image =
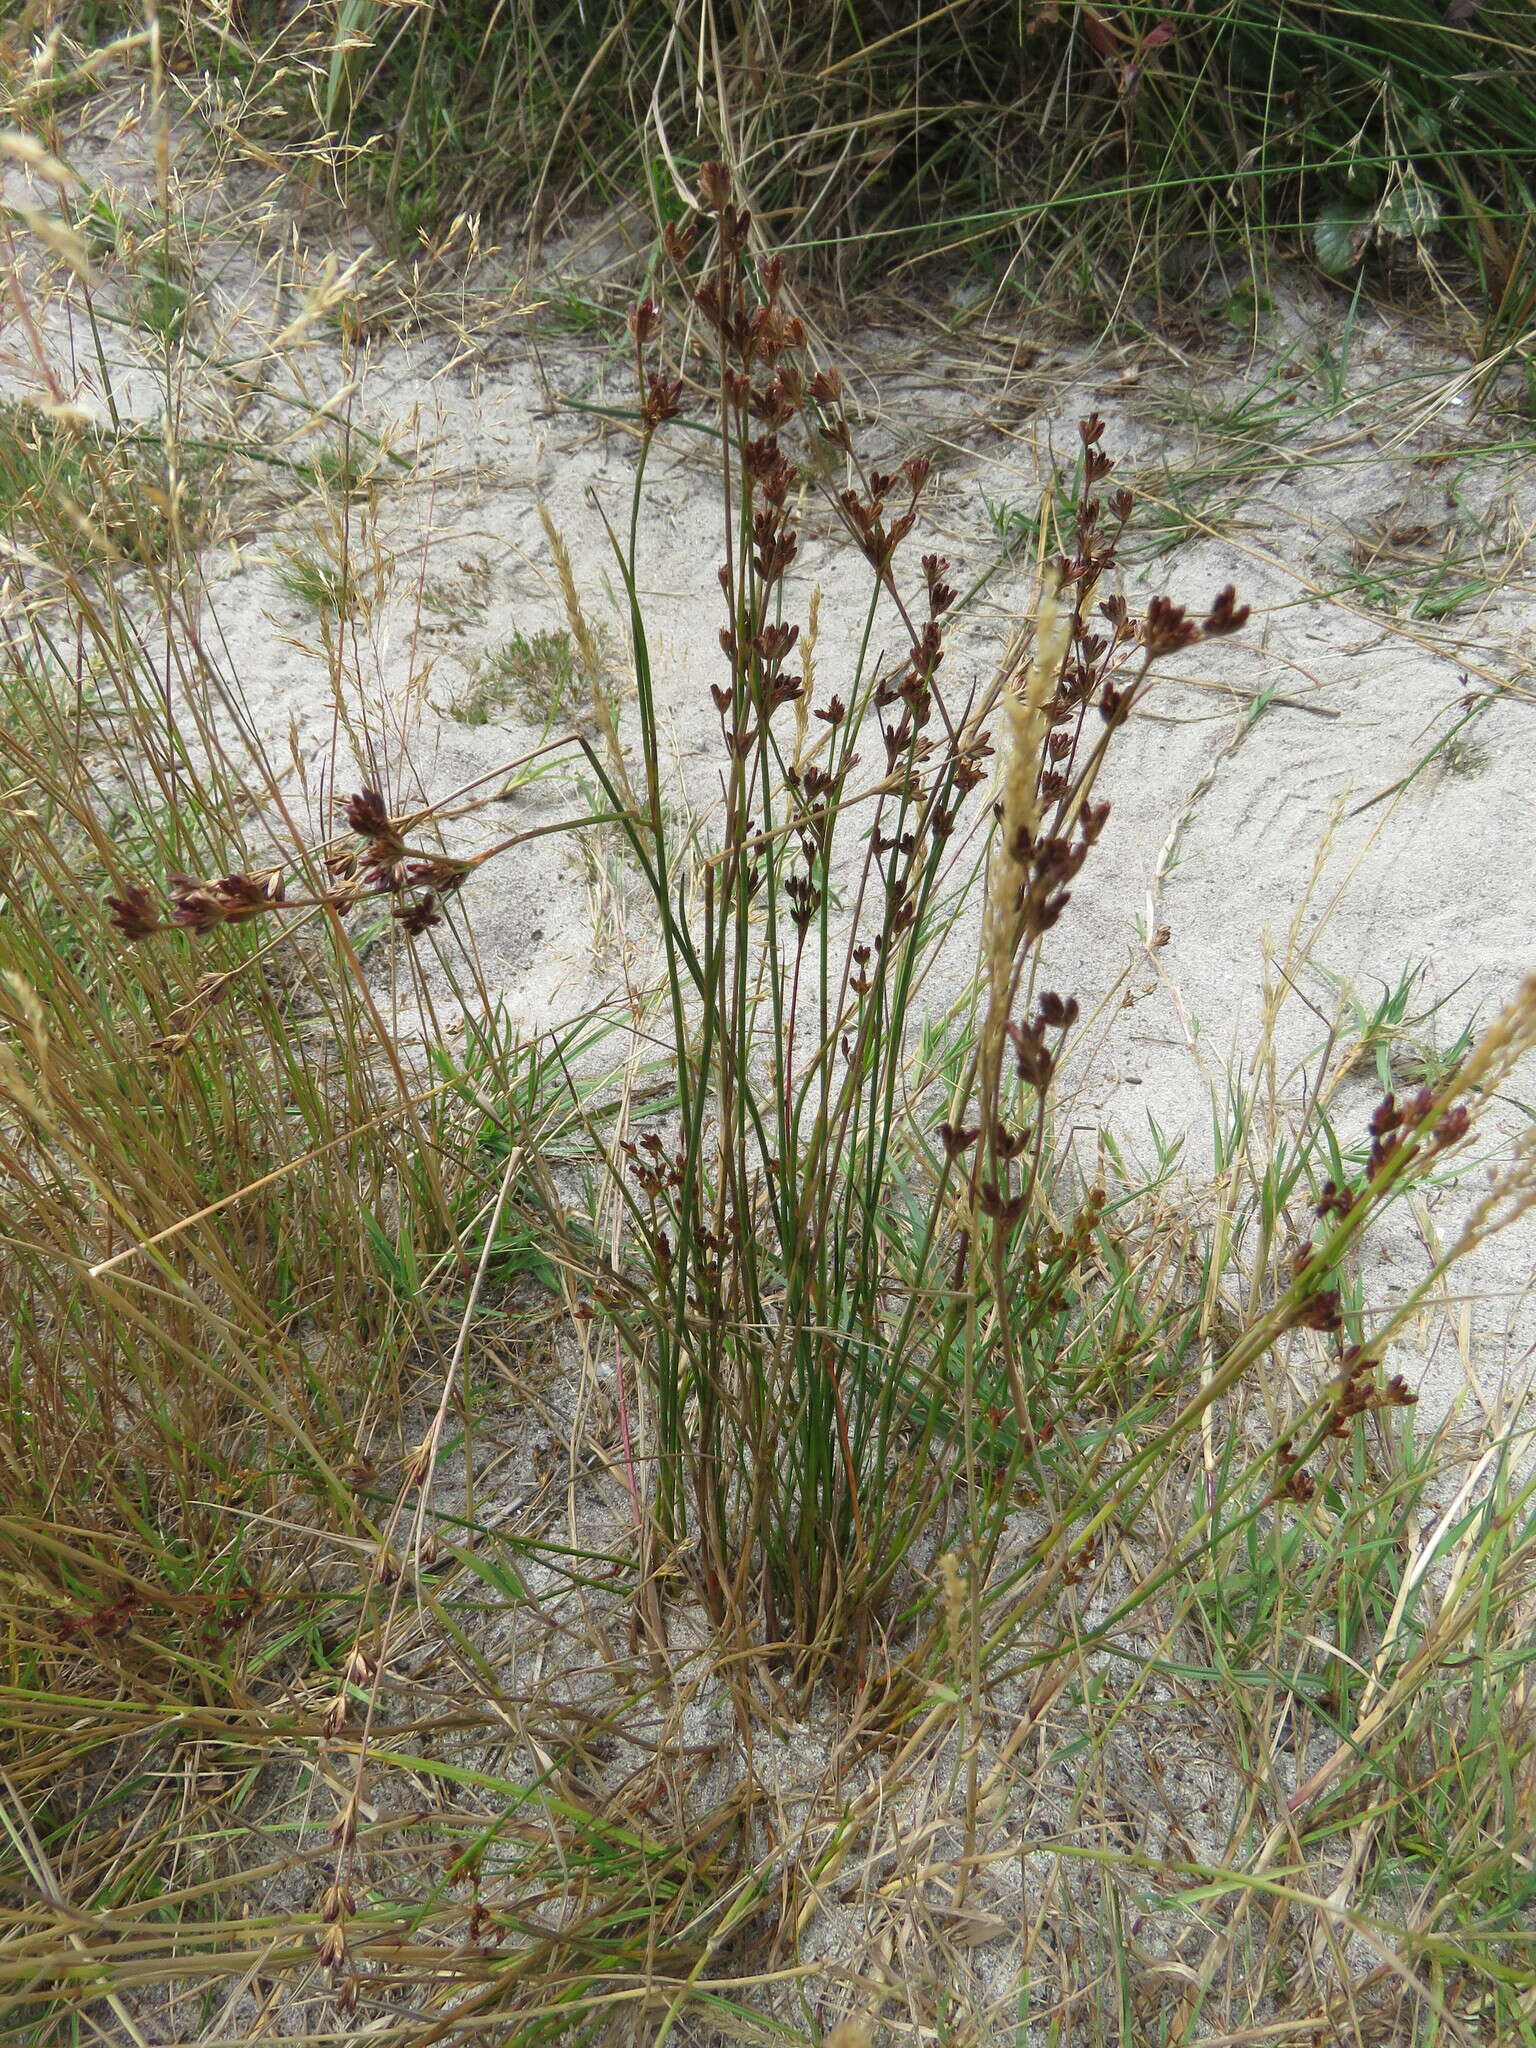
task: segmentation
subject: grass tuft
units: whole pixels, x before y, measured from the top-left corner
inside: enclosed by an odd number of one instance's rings
[[[1409,273],[1440,289],[1454,269],[1485,306],[1489,335],[1508,343],[1528,325],[1533,291],[1529,234],[1536,37],[1522,0],[1449,9],[1438,0],[1385,0],[1364,9],[1328,0],[1196,0],[1187,7],[971,4],[904,16],[873,0],[814,4],[774,18],[657,13],[608,0],[527,11],[484,0],[438,0],[408,11],[372,0],[278,8],[253,0],[237,21],[215,31],[201,8],[161,12],[172,60],[207,78],[222,115],[262,147],[313,153],[318,113],[335,182],[413,255],[464,215],[524,213],[534,236],[559,232],[645,188],[658,226],[687,212],[689,183],[709,154],[729,159],[779,243],[843,286],[870,281],[936,254],[963,251],[1004,290],[1120,311],[1132,295],[1163,311],[1215,287],[1264,299],[1269,252],[1285,248],[1341,280]],[[1250,272],[1235,288],[1225,269],[1235,254]]]

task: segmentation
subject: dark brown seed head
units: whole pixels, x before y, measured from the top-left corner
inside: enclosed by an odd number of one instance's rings
[[[1141,631],[1141,638],[1150,658],[1154,659],[1185,649],[1200,636],[1200,628],[1189,618],[1185,608],[1164,597],[1156,596],[1150,600]]]
[[[670,259],[679,266],[685,263],[692,251],[699,227],[695,218],[683,222],[668,222],[663,231],[663,244]]]
[[[424,887],[441,895],[451,894],[459,889],[473,869],[473,862],[444,855],[411,863],[407,870],[406,880],[411,884]]]
[[[172,918],[174,923],[201,936],[223,924],[245,921],[266,911],[283,896],[280,878],[274,877],[265,882],[250,874],[236,873],[209,882],[182,875],[169,876],[167,886],[173,903]]]
[[[1235,588],[1230,584],[1221,590],[1202,624],[1202,631],[1205,637],[1222,637],[1240,630],[1250,616],[1250,606],[1237,604]]]
[[[149,890],[139,885],[126,885],[121,896],[108,896],[105,900],[111,923],[129,941],[140,942],[163,928],[165,922],[160,913],[160,907]]]
[[[764,628],[757,638],[757,649],[766,663],[780,664],[795,645],[799,637],[799,626],[787,623],[775,623]]]
[[[975,1142],[979,1135],[979,1128],[960,1128],[945,1122],[939,1126],[939,1133],[947,1158],[954,1159],[960,1156]]]
[[[1449,1109],[1437,1121],[1432,1132],[1436,1148],[1444,1149],[1460,1141],[1470,1128],[1470,1116],[1466,1106],[1458,1104]]]
[[[327,1924],[321,1930],[317,1943],[317,1959],[321,1967],[329,1972],[337,1971],[345,1965],[347,1957],[347,1948],[345,1936],[339,1924]]]
[[[349,828],[361,837],[369,839],[385,838],[394,834],[394,827],[380,792],[366,787],[349,798],[346,807],[346,817]]]
[[[662,425],[678,416],[681,411],[682,379],[668,379],[659,375],[652,375],[649,380],[641,410],[642,424],[647,432],[653,432]]]
[[[717,160],[711,160],[701,167],[699,175],[699,191],[701,202],[707,210],[718,213],[729,204],[731,185],[729,167]]]
[[[321,1920],[328,1924],[350,1917],[356,1912],[355,1898],[350,1888],[343,1882],[337,1882],[328,1886],[321,1897],[319,1908]]]
[[[437,898],[429,889],[416,902],[397,906],[392,915],[409,937],[418,937],[441,922],[441,917],[436,907]]]

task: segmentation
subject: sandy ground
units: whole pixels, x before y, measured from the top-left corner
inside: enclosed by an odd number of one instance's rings
[[[968,285],[882,308],[828,347],[867,413],[867,455],[932,454],[937,485],[911,555],[937,547],[972,598],[949,646],[951,696],[985,678],[1031,596],[1031,545],[1002,546],[1003,507],[1031,516],[1054,465],[1073,461],[1078,417],[1103,412],[1107,445],[1150,510],[1126,584],[1132,603],[1157,589],[1199,606],[1230,580],[1254,610],[1247,632],[1172,671],[1111,760],[1112,825],[1059,933],[1052,973],[1099,1017],[1078,1059],[1071,1139],[1092,1148],[1102,1128],[1148,1165],[1160,1131],[1197,1187],[1230,1089],[1266,1089],[1282,1123],[1315,1086],[1332,1029],[1413,979],[1392,1074],[1407,1081],[1507,998],[1532,963],[1530,853],[1536,699],[1526,535],[1536,522],[1536,434],[1505,392],[1475,408],[1455,332],[1294,278],[1265,302],[1235,294],[1186,339],[1098,349],[1022,336]],[[368,782],[400,809],[500,776],[545,735],[515,690],[475,722],[468,708],[510,640],[567,625],[545,521],[564,539],[585,609],[608,647],[625,740],[634,738],[625,617],[606,521],[626,517],[636,443],[617,411],[632,401],[626,338],[563,332],[558,297],[529,316],[513,274],[488,257],[463,273],[457,318],[403,336],[365,314],[385,297],[377,259],[295,219],[243,220],[237,188],[181,204],[195,310],[180,344],[115,323],[102,329],[119,416],[161,423],[173,388],[184,440],[219,428],[293,461],[377,435],[372,489],[348,502],[253,469],[203,559],[205,629],[241,714],[224,729],[315,835],[334,828],[334,798]],[[622,876],[557,835],[522,846],[476,873],[461,902],[483,986],[533,1030],[650,971],[645,921]],[[705,809],[717,784],[718,510],[703,442],[674,430],[653,457],[641,530],[641,586],[680,801]],[[1532,1234],[1517,1230],[1463,1271],[1464,1300],[1426,1326],[1411,1372],[1437,1414],[1460,1400],[1486,1412],[1528,1375]],[[866,573],[809,495],[792,605],[821,592],[816,687],[823,700],[850,674],[867,604]],[[1478,1165],[1407,1212],[1371,1253],[1384,1299],[1407,1285],[1480,1185]],[[50,297],[36,330],[58,392],[104,417],[103,380],[79,285]],[[78,139],[71,166],[125,215],[154,200],[153,160],[103,118]],[[579,777],[560,767],[458,830],[461,851],[580,808]],[[344,551],[361,597],[343,629],[295,590],[294,562],[336,566]],[[922,997],[935,1018],[961,996],[973,967],[972,925],[962,918]],[[36,349],[12,321],[1,367],[9,393],[41,393]],[[96,306],[132,310],[132,264],[99,257]],[[1362,1128],[1380,1084],[1365,1070],[1335,1104],[1342,1128]],[[1507,1140],[1530,1114],[1511,1100],[1487,1127]],[[449,977],[427,966],[438,1015],[455,1011]],[[1149,550],[1171,519],[1184,543],[1162,560]]]

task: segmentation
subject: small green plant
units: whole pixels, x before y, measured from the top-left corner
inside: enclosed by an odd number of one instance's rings
[[[1176,471],[1166,467],[1137,480],[1136,511],[1119,547],[1122,557],[1161,558],[1188,542],[1234,524],[1234,507],[1253,477],[1245,464],[1199,466]],[[1032,508],[1003,501],[987,501],[987,514],[1009,558],[1027,558],[1059,550],[1075,519],[1078,485],[1056,476],[1049,485],[1039,506]]]
[[[552,292],[539,304],[536,316],[539,325],[553,332],[583,337],[622,336],[622,313],[569,287]]]
[[[1440,759],[1445,773],[1462,780],[1472,780],[1486,773],[1492,764],[1493,757],[1489,748],[1478,739],[1468,736],[1453,736],[1446,744],[1441,753]]]
[[[297,474],[317,491],[349,498],[368,495],[388,473],[388,459],[381,450],[358,435],[350,433],[342,439],[327,441],[310,452],[301,463],[295,465]]]
[[[1080,460],[1075,473],[1069,476],[1055,467],[1039,499],[1031,504],[989,499],[984,501],[987,518],[1008,557],[1026,561],[1060,552],[1074,527],[1084,482]]]
[[[1439,529],[1412,520],[1386,519],[1356,537],[1341,567],[1339,587],[1372,609],[1395,616],[1434,621],[1449,618],[1466,605],[1490,594],[1506,574],[1485,559],[1453,522]]]
[[[1253,283],[1241,283],[1225,296],[1221,304],[1221,311],[1224,318],[1242,332],[1251,332],[1272,320],[1277,310],[1276,302],[1271,292]]]
[[[1412,1006],[1429,970],[1425,962],[1407,966],[1394,984],[1383,983],[1380,997],[1374,1004],[1364,1001],[1353,987],[1315,962],[1314,969],[1333,988],[1349,1021],[1353,1063],[1370,1065],[1380,1087],[1387,1091],[1426,1086],[1439,1090],[1460,1070],[1477,1036],[1477,1019],[1470,1018],[1444,1045],[1433,1027],[1460,990],[1452,990],[1416,1011]]]
[[[423,578],[419,592],[421,604],[436,622],[452,631],[462,631],[483,621],[490,599],[492,580],[490,562],[484,554],[477,554],[460,560],[456,576]]]
[[[478,659],[458,714],[469,724],[485,724],[506,707],[516,708],[546,731],[575,709],[575,696],[580,684],[580,660],[572,635],[565,629],[536,629],[530,636],[519,632],[504,644]]]
[[[357,571],[352,565],[318,553],[294,551],[280,562],[278,577],[281,586],[293,600],[326,620],[333,621],[352,618],[363,608],[364,595]]]
[[[33,404],[11,401],[0,404],[0,529],[9,530],[21,544],[63,554],[74,564],[106,571],[120,565],[140,565],[164,559],[179,535],[189,539],[197,534],[202,510],[201,490],[210,464],[196,449],[182,452],[173,473],[162,437],[152,430],[115,431],[73,411],[49,412]]]
[[[130,280],[128,297],[130,316],[136,325],[172,346],[186,334],[197,270],[192,245],[193,232],[182,218],[164,220],[116,201],[105,193],[96,193],[82,214],[80,225],[90,250],[121,265]]]

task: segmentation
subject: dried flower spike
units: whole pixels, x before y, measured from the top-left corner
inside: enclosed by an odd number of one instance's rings
[[[655,301],[647,296],[639,301],[630,308],[627,318],[629,332],[639,346],[643,347],[661,331],[661,313]]]
[[[342,1675],[343,1683],[361,1688],[368,1685],[373,1675],[373,1665],[360,1648],[354,1647],[349,1653],[343,1665]]]
[[[150,891],[139,885],[126,885],[121,896],[108,896],[105,900],[112,925],[131,942],[140,942],[164,928],[165,921],[160,914],[160,908]]]
[[[701,202],[708,211],[719,213],[729,204],[731,182],[728,166],[717,160],[712,160],[702,165],[699,175],[699,191]]]
[[[1222,637],[1240,630],[1250,617],[1250,606],[1237,604],[1234,585],[1226,585],[1218,595],[1202,624],[1202,631],[1205,637]]]

